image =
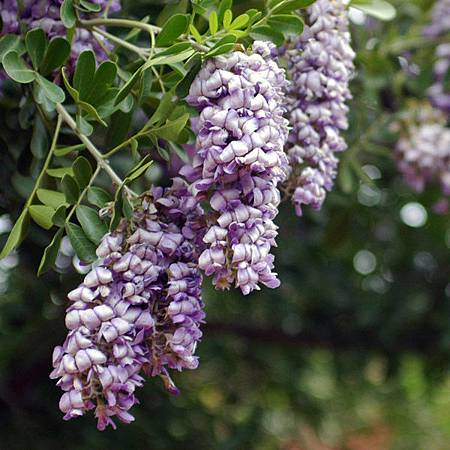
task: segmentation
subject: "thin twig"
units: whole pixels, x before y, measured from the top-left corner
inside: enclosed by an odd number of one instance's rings
[[[127,19],[107,18],[108,19],[96,18],[98,19],[82,20],[81,19],[80,23],[83,27],[98,26],[108,26],[130,28],[137,28],[147,32],[151,35],[160,32],[161,28],[156,26],[137,21]]]
[[[118,186],[123,185],[123,181],[116,173],[109,164],[104,158],[102,154],[95,146],[90,139],[86,136],[79,130],[75,121],[72,117],[67,111],[60,103],[56,104],[56,108],[58,112],[62,118],[68,125],[86,147],[101,168],[101,169],[105,171],[114,183]],[[134,192],[125,185],[125,190],[130,194],[136,196]]]
[[[110,41],[115,43],[139,55],[142,59],[146,60],[149,55],[148,51],[141,47],[136,46],[116,36],[105,31],[100,28],[93,26],[92,31],[94,35],[98,34],[106,38]]]

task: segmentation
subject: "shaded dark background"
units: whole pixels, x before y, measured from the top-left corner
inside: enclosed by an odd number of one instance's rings
[[[92,415],[65,423],[58,408],[60,391],[49,378],[52,348],[64,339],[65,294],[80,281],[73,269],[36,278],[36,269],[48,236],[36,227],[17,253],[0,262],[0,449],[147,449],[156,450],[197,449],[376,450],[449,449],[450,435],[450,218],[432,213],[431,206],[439,195],[436,186],[419,196],[404,186],[395,169],[392,153],[396,138],[391,126],[410,98],[422,99],[430,82],[434,47],[426,42],[408,48],[406,44],[418,36],[428,17],[430,2],[395,2],[400,10],[395,22],[384,24],[369,19],[364,26],[352,24],[355,47],[358,51],[358,73],[351,87],[354,93],[348,139],[350,148],[343,158],[337,186],[320,213],[308,211],[302,219],[295,217],[291,205],[283,204],[277,222],[280,226],[276,264],[283,285],[277,290],[266,290],[244,297],[236,292],[215,293],[205,281],[207,322],[198,352],[202,361],[198,370],[173,375],[182,392],[179,397],[170,397],[157,379],[150,379],[138,394],[141,403],[133,409],[137,421],[130,425],[119,424],[118,431],[97,432]],[[20,186],[28,180],[6,149],[1,152],[0,176],[4,181],[0,198],[0,213],[16,216],[22,202]],[[6,141],[17,135],[13,118],[18,108],[9,99],[0,101],[1,138]],[[124,14],[138,17],[158,13],[162,6],[154,2],[127,1]],[[405,205],[411,206],[423,221],[420,227],[410,227]],[[402,69],[398,56],[423,69],[414,77]],[[7,215],[0,219],[1,240],[6,238]],[[237,10],[254,6],[258,2],[237,2]],[[151,180],[162,176],[163,170],[151,172]]]

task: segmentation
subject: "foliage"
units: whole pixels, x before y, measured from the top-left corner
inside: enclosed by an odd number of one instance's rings
[[[91,262],[100,237],[129,213],[130,203],[153,182],[166,183],[186,156],[183,144],[194,142],[188,119],[192,113],[182,100],[203,61],[262,38],[281,44],[289,33],[300,34],[304,24],[295,11],[313,2],[305,1],[234,2],[191,1],[171,2],[165,6],[141,0],[125,2],[122,17],[137,17],[129,21],[115,18],[77,18],[82,9],[96,8],[92,3],[65,0],[62,15],[68,37],[48,39],[40,30],[30,30],[23,39],[11,34],[0,39],[0,61],[10,80],[2,82],[0,129],[2,186],[1,211],[16,219],[8,238],[3,232],[2,271],[4,290],[0,300],[1,384],[2,435],[9,448],[224,448],[291,448],[302,439],[298,433],[311,427],[321,439],[342,447],[351,434],[375,426],[388,424],[392,449],[444,448],[448,440],[449,289],[448,276],[449,218],[430,212],[438,191],[433,188],[420,195],[412,193],[397,176],[392,155],[396,137],[392,127],[413,99],[423,100],[431,83],[432,50],[438,41],[423,39],[421,32],[429,17],[429,1],[394,2],[398,12],[392,23],[366,19],[366,26],[352,26],[353,41],[357,54],[358,75],[352,85],[351,126],[347,136],[350,147],[341,160],[337,191],[331,194],[321,214],[310,212],[299,221],[286,204],[278,221],[283,227],[277,257],[282,289],[243,300],[238,294],[207,292],[208,322],[200,349],[201,370],[180,378],[182,397],[169,400],[154,383],[147,386],[138,412],[137,425],[98,437],[87,420],[61,425],[53,383],[47,380],[50,353],[57,333],[61,337],[64,294],[76,280],[60,247],[69,239],[80,261]],[[70,52],[70,33],[75,23],[108,39],[114,45],[109,61],[98,63],[92,51],[82,52],[74,69],[63,68]],[[417,201],[429,211],[425,227],[412,229],[402,221],[401,207]],[[351,5],[379,19],[393,19],[394,12],[386,1],[353,1]],[[362,250],[374,256],[376,264],[370,271],[357,272],[354,268]],[[404,67],[418,66],[421,72],[412,76]],[[45,277],[36,281],[36,270]]]

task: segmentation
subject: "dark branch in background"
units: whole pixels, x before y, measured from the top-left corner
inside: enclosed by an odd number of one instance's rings
[[[278,328],[261,328],[257,326],[224,323],[218,322],[208,322],[203,328],[205,335],[220,335],[227,334],[251,341],[256,345],[260,344],[269,345],[281,345],[295,348],[314,349],[323,349],[345,351],[358,351],[365,350],[390,354],[398,352],[412,352],[417,353],[440,352],[441,350],[436,344],[439,338],[434,333],[420,334],[410,334],[401,336],[389,343],[383,342],[375,330],[349,330],[348,334],[344,334],[341,330],[331,330],[327,336],[322,336],[316,333],[307,331],[290,334]]]

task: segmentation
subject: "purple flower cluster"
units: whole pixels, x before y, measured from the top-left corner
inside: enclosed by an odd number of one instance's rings
[[[269,253],[275,242],[277,227],[273,221],[278,212],[277,207],[281,197],[276,185],[285,179],[288,168],[288,162],[283,150],[288,133],[282,105],[286,83],[285,74],[271,58],[272,44],[265,42],[254,42],[251,55],[240,51],[210,59],[201,70],[192,84],[187,102],[199,110],[199,117],[193,120],[193,128],[197,135],[195,155],[192,168],[186,168],[183,172],[192,183],[191,188],[194,195],[200,200],[207,200],[210,206],[209,221],[210,226],[203,239],[206,247],[200,256],[199,265],[207,275],[212,275],[215,288],[224,289],[234,283],[245,295],[256,289],[260,289],[259,282],[274,289],[280,283],[272,269],[274,257]]]
[[[41,28],[46,32],[49,38],[56,36],[65,36],[67,31],[60,19],[60,10],[63,0],[25,0],[21,1],[13,0],[0,0],[0,13],[3,25],[1,30],[0,35],[8,33],[20,33],[21,29],[30,30],[34,28]],[[106,53],[101,45],[108,47],[108,43],[102,39],[102,45],[98,42],[94,38],[88,30],[80,29],[76,29],[72,44],[71,62],[75,61],[79,54],[84,50],[91,49],[95,52],[99,59],[106,59]],[[102,10],[108,9],[108,12],[116,12],[120,10],[120,0],[92,0],[92,2],[101,6]]]
[[[320,208],[326,197],[326,192],[332,189],[337,170],[338,160],[335,153],[344,151],[347,147],[339,131],[348,128],[346,101],[351,98],[349,84],[354,72],[353,60],[355,55],[350,45],[350,34],[348,28],[348,18],[345,5],[342,0],[319,0],[308,9],[305,30],[301,36],[291,39],[284,50],[288,68],[288,74],[292,81],[288,89],[287,103],[290,122],[292,128],[288,140],[288,155],[292,170],[287,185],[287,191],[291,193],[297,215],[302,216],[302,204],[310,205],[316,209]]]
[[[434,66],[434,72],[435,82],[428,91],[431,101],[435,106],[450,115],[450,92],[445,87],[445,83],[446,75],[450,69],[450,44],[445,43],[438,46],[436,50],[436,54],[437,60]],[[431,23],[423,30],[426,36],[434,38],[446,33],[450,32],[450,0],[437,0],[432,10],[432,14]]]
[[[425,28],[424,33],[428,36],[434,37],[445,33],[450,30],[450,0],[436,0],[431,13],[431,21],[429,25]]]
[[[396,151],[399,169],[407,183],[418,192],[422,192],[428,182],[435,181],[440,182],[444,196],[450,196],[450,128],[445,128],[445,117],[439,110],[428,107],[422,106],[414,121],[410,122],[406,128],[407,132],[397,142]]]
[[[200,325],[205,317],[201,297],[201,275],[197,265],[198,257],[197,251],[202,239],[202,212],[197,201],[189,193],[187,184],[182,179],[175,179],[171,188],[155,188],[143,197],[132,223],[123,222],[116,231],[105,236],[97,249],[98,263],[85,277],[83,283],[67,295],[71,303],[66,314],[66,323],[69,333],[63,345],[54,349],[52,378],[58,378],[58,384],[64,392],[60,401],[60,407],[66,420],[83,415],[88,410],[95,409],[99,429],[103,430],[108,424],[114,427],[113,416],[128,424],[134,418],[128,411],[136,402],[135,389],[143,384],[143,374],[161,377],[167,389],[175,394],[177,390],[168,373],[168,369],[195,369],[199,363],[195,353],[196,345],[201,337]]]

